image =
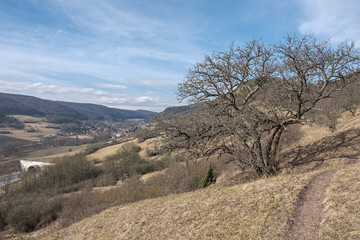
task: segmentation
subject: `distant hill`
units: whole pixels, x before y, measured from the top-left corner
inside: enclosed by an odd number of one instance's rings
[[[164,117],[169,117],[175,114],[182,114],[186,113],[190,110],[190,106],[178,106],[176,107],[169,107],[164,110],[164,111],[159,114],[160,115]]]
[[[0,93],[0,114],[7,115],[13,115],[17,114],[20,115],[39,116],[43,117],[50,116],[60,116],[64,118],[80,120],[111,120],[118,121],[130,119],[148,119],[155,113],[150,111],[142,110],[125,110],[113,108],[95,104],[67,102],[46,100],[31,96],[12,94],[4,93]]]
[[[164,111],[159,113],[159,115],[167,119],[177,115],[183,115],[188,113],[192,111],[197,109],[199,107],[204,105],[204,103],[199,103],[201,104],[194,104],[181,106],[169,107],[164,110]]]

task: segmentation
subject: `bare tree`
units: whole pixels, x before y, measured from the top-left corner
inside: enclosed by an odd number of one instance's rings
[[[349,77],[349,84],[346,85],[343,91],[344,91],[342,95],[339,96],[338,103],[345,111],[349,111],[352,115],[353,116],[355,116],[356,112],[357,109],[360,103],[360,77],[359,73],[356,73]]]
[[[359,51],[355,48],[353,43],[341,43],[336,48],[332,47],[329,41],[320,41],[311,35],[299,36],[286,36],[285,41],[272,45],[266,45],[259,40],[254,40],[241,47],[236,47],[232,44],[227,52],[215,52],[210,56],[206,56],[203,62],[197,63],[189,72],[185,81],[179,84],[178,94],[181,101],[185,99],[195,103],[202,103],[198,109],[185,116],[177,116],[169,120],[157,118],[157,125],[162,137],[163,148],[171,151],[184,149],[196,156],[208,156],[215,153],[229,153],[242,169],[251,168],[258,176],[276,174],[279,162],[277,156],[282,135],[287,126],[295,124],[302,124],[308,121],[306,115],[322,99],[331,97],[334,93],[341,90],[346,84],[346,76],[358,70],[359,66]]]
[[[337,122],[338,124],[338,119],[341,115],[343,111],[342,107],[342,103],[337,102],[339,101],[336,100],[340,100],[342,102],[343,98],[343,95],[339,95],[337,99],[333,97],[321,100],[318,105],[319,105],[320,114],[318,114],[317,118],[322,125],[326,125],[331,131],[332,133],[336,130]]]

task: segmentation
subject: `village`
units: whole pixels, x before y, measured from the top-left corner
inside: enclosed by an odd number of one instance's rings
[[[51,134],[48,134],[44,136],[45,139],[67,136],[88,136],[93,137],[103,133],[109,132],[109,139],[115,139],[129,136],[130,130],[129,128],[120,128],[113,130],[110,131],[106,128],[79,128],[71,131],[65,132],[63,132],[63,131]]]

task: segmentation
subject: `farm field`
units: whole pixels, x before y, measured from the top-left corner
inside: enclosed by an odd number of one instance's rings
[[[121,143],[107,147],[99,149],[99,150],[87,156],[88,160],[93,160],[104,161],[107,156],[114,155],[121,147],[121,146],[125,144],[125,141],[124,143]],[[136,143],[136,139],[132,139],[134,140],[128,141],[126,143]]]
[[[39,150],[27,153],[22,156],[23,159],[28,160],[36,161],[37,158],[39,161],[43,161],[40,159],[52,159],[59,158],[65,156],[69,156],[74,155],[78,153],[82,150],[86,149],[87,145],[86,143],[85,145],[73,146],[66,146],[56,147],[48,149]]]
[[[2,131],[7,131],[11,133],[12,134],[6,134],[6,135],[15,138],[29,141],[33,141],[38,142],[43,139],[44,136],[54,134],[60,131],[58,130],[60,129],[55,129],[50,127],[58,127],[61,125],[45,122],[44,122],[42,118],[32,117],[33,116],[17,115],[9,115],[12,117],[16,118],[25,125],[24,129],[1,128],[0,129]],[[5,135],[4,133],[0,135]]]

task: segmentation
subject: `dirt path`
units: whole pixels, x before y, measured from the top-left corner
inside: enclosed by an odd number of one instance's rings
[[[320,228],[320,224],[322,220],[324,207],[323,202],[325,195],[326,189],[330,186],[331,182],[336,170],[329,171],[323,172],[314,177],[310,182],[302,191],[299,197],[299,201],[297,205],[297,209],[295,211],[295,219],[291,225],[289,230],[285,236],[284,240],[311,240],[318,239],[319,232]]]

